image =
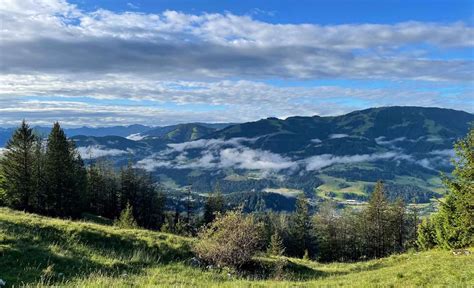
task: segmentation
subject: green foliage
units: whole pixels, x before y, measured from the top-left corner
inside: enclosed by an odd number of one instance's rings
[[[12,137],[7,143],[5,151],[0,159],[0,167],[1,173],[6,181],[3,182],[4,198],[4,202],[10,207],[17,209],[31,211],[33,210],[33,188],[34,188],[32,175],[33,175],[32,163],[34,162],[34,147],[36,139],[30,127],[24,120],[20,127],[14,133]]]
[[[224,211],[224,199],[219,184],[217,184],[213,193],[210,194],[207,199],[204,208],[204,221],[206,224],[212,222],[215,218],[218,213],[223,213]]]
[[[418,238],[421,239],[419,245],[423,248],[422,244],[426,241],[428,247],[432,246],[431,237],[426,235],[428,230],[434,229],[436,237],[436,245],[445,249],[468,247],[474,243],[474,128],[471,128],[467,136],[456,143],[454,147],[456,154],[456,158],[452,161],[455,167],[451,177],[444,176],[444,183],[448,190],[447,194],[444,201],[440,201],[440,207],[439,212],[431,216],[430,225],[426,224],[419,232]]]
[[[452,161],[455,167],[452,178],[444,177],[444,182],[449,191],[444,202],[441,203],[436,227],[437,231],[439,246],[446,248],[457,248],[466,247],[474,243],[474,126],[465,138],[458,141],[454,146],[457,158]]]
[[[279,233],[275,231],[275,233],[271,236],[270,243],[268,249],[268,254],[274,256],[281,256],[283,255],[285,251],[285,247],[283,243],[283,241]]]
[[[311,250],[313,242],[312,231],[312,223],[311,218],[309,212],[309,204],[308,200],[304,194],[299,194],[296,203],[295,211],[290,220],[290,232],[292,240],[290,246],[291,244],[291,254],[297,256],[302,257],[307,250]],[[310,254],[313,251],[309,251]]]
[[[424,218],[418,227],[417,237],[417,241],[416,243],[418,247],[422,250],[428,250],[436,246],[436,234],[434,224],[433,224],[431,219],[429,218]]]
[[[81,201],[85,199],[86,177],[86,173],[82,160],[75,149],[74,143],[68,140],[63,130],[58,123],[55,123],[48,137],[45,159],[45,177],[47,185],[47,193],[45,201],[45,210],[48,215],[64,217],[79,217],[84,205]]]
[[[367,241],[369,256],[380,257],[386,255],[386,251],[388,244],[388,237],[387,237],[389,226],[389,206],[384,191],[384,187],[382,182],[378,181],[372,194],[367,207],[364,212],[366,219],[367,229],[366,236],[368,237]]]
[[[131,229],[139,227],[138,226],[136,220],[134,219],[132,206],[128,203],[127,203],[126,207],[122,211],[119,217],[113,224],[121,228]]]
[[[251,216],[247,216],[238,211],[230,211],[223,215],[220,215],[207,227],[201,231],[198,235],[199,240],[193,248],[197,256],[207,262],[223,267],[239,268],[243,265],[249,263],[258,251],[261,246],[262,234],[263,227],[260,223],[256,223],[255,219]]]

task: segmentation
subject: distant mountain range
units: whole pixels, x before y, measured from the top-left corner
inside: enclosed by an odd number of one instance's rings
[[[182,124],[163,127],[151,127],[136,125],[122,127],[66,129],[67,134],[73,137],[86,162],[106,157],[118,165],[124,165],[131,159],[137,167],[150,171],[167,189],[179,191],[190,183],[195,191],[202,193],[209,192],[218,183],[223,191],[235,200],[255,203],[257,198],[263,198],[270,209],[287,209],[286,204],[291,203],[296,194],[304,192],[315,201],[332,199],[343,205],[355,205],[367,199],[376,181],[380,179],[386,183],[387,192],[390,198],[402,197],[407,201],[429,204],[432,198],[441,197],[444,192],[439,175],[440,171],[452,170],[449,160],[454,156],[452,148],[455,140],[465,135],[474,119],[474,115],[466,112],[439,108],[404,107],[384,107],[356,111],[345,115],[332,117],[292,117],[285,119],[270,118],[241,124],[216,124],[196,123]]]
[[[66,133],[69,137],[77,136],[77,135],[98,137],[113,136],[127,137],[132,139],[137,138],[145,138],[141,135],[152,136],[161,136],[175,129],[180,125],[174,125],[158,127],[135,124],[136,125],[122,126],[100,127],[91,127],[69,128],[64,129]],[[4,128],[0,127],[0,147],[4,146],[16,128],[14,127]],[[211,128],[214,130],[221,129],[234,124],[230,123],[193,123],[207,128]],[[48,135],[52,127],[35,126],[33,130],[40,135]],[[192,123],[184,125],[192,125]]]

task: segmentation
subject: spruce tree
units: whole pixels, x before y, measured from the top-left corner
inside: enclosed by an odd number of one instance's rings
[[[308,200],[303,193],[298,196],[296,203],[296,207],[295,211],[292,216],[291,223],[291,233],[293,240],[293,247],[294,251],[297,256],[303,256],[305,252],[311,249],[312,241],[312,225],[310,216],[309,211],[309,205]]]
[[[474,127],[471,128],[466,137],[458,141],[455,145],[456,158],[453,159],[454,169],[451,177],[444,176],[443,179],[448,191],[445,200],[441,202],[440,209],[436,218],[436,226],[437,241],[440,246],[444,248],[458,248],[470,246],[474,243]]]
[[[4,196],[6,204],[11,208],[23,210],[32,211],[33,201],[33,170],[34,148],[36,139],[30,126],[23,120],[22,124],[14,133],[11,139],[7,142],[6,149],[0,161],[0,168],[5,179],[4,186]]]
[[[387,246],[386,244],[388,236],[387,231],[389,227],[388,223],[389,217],[389,208],[382,181],[378,181],[375,186],[374,190],[369,201],[368,206],[364,212],[367,219],[366,242],[369,256],[377,257],[381,257],[385,255]]]
[[[77,153],[73,142],[69,141],[60,125],[56,121],[48,138],[45,159],[45,176],[48,188],[46,200],[46,210],[48,214],[63,217],[78,217],[83,209],[83,205],[85,182],[85,174],[84,165],[81,158]]]
[[[44,146],[41,138],[37,137],[34,149],[33,175],[33,182],[34,200],[35,212],[43,214],[45,211],[45,207],[47,196],[47,185],[45,177],[45,155]]]

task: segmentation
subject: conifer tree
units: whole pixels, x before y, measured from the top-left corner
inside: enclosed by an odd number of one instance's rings
[[[444,176],[443,179],[448,191],[445,200],[441,202],[440,209],[436,218],[436,226],[437,241],[440,246],[444,248],[457,248],[466,247],[474,243],[474,127],[471,128],[466,137],[458,141],[455,145],[456,158],[452,161],[455,168],[451,177]]]
[[[389,227],[388,223],[389,217],[388,213],[389,213],[387,200],[385,195],[384,186],[382,181],[378,181],[375,186],[374,190],[369,201],[368,206],[365,211],[365,215],[367,219],[366,243],[368,248],[368,252],[369,256],[380,257],[384,256],[386,252],[386,243],[388,239],[387,230]]]
[[[33,182],[34,208],[35,212],[40,213],[45,213],[45,207],[47,196],[47,185],[45,177],[45,154],[43,142],[41,138],[37,136],[35,145],[34,150],[33,175]]]
[[[224,199],[219,184],[217,184],[213,193],[210,194],[207,199],[204,208],[204,220],[205,224],[207,224],[211,222],[215,219],[217,213],[221,213],[224,212]]]
[[[309,205],[308,200],[304,194],[300,194],[297,199],[296,204],[296,208],[291,220],[291,233],[294,243],[292,244],[295,254],[301,257],[306,251],[311,249],[312,239],[312,230],[311,219],[309,213]]]
[[[48,214],[63,217],[78,217],[83,207],[82,202],[84,198],[85,178],[85,174],[84,165],[81,158],[76,152],[74,143],[68,140],[63,130],[57,122],[54,125],[48,138],[45,159],[45,176],[47,183],[47,189],[46,210]]]
[[[36,139],[30,126],[23,120],[22,124],[14,133],[11,139],[7,142],[6,149],[0,161],[0,168],[5,179],[4,186],[4,196],[6,204],[13,208],[23,210],[32,211],[33,201],[33,170],[34,148]]]
[[[283,241],[280,235],[281,234],[276,231],[275,232],[272,236],[271,235],[269,247],[268,249],[268,253],[273,256],[281,256],[283,255],[285,251],[285,247],[284,246]]]
[[[116,220],[114,224],[119,227],[128,229],[137,228],[138,226],[136,221],[133,215],[133,209],[132,207],[128,202],[125,207],[120,214],[119,218]]]

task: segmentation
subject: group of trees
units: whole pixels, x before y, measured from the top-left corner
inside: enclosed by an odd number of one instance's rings
[[[117,172],[113,167],[105,162],[95,163],[86,168],[82,159],[75,147],[74,142],[68,139],[59,124],[55,123],[49,135],[46,140],[36,135],[31,127],[24,120],[6,145],[5,150],[0,160],[0,175],[2,175],[0,199],[0,203],[15,209],[56,217],[78,218],[85,213],[90,213],[112,219],[118,218],[127,205],[133,207],[133,217],[142,228],[159,229],[164,221],[164,194],[158,192],[150,176],[142,171],[136,170],[130,165]]]
[[[290,214],[278,214],[269,212],[261,217],[266,230],[265,234],[266,246],[272,247],[271,243],[281,239],[286,256],[307,257],[324,261],[351,261],[369,258],[376,258],[385,256],[395,252],[402,252],[414,245],[416,237],[416,227],[418,220],[418,214],[416,209],[408,209],[402,199],[393,202],[387,201],[382,182],[378,182],[367,206],[360,210],[349,208],[343,210],[337,209],[335,203],[327,202],[320,205],[315,213],[310,213],[309,200],[302,195],[297,199],[295,212]]]

